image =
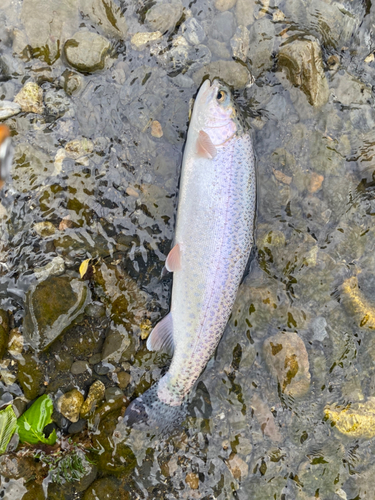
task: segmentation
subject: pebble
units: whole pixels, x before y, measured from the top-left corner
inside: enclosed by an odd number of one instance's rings
[[[211,33],[212,37],[218,40],[225,42],[229,40],[233,37],[235,30],[235,20],[234,16],[231,12],[227,11],[216,15],[213,20],[211,29]]]
[[[93,410],[96,407],[97,403],[103,399],[105,391],[105,385],[100,380],[96,380],[90,387],[88,395],[81,409],[80,414],[82,418],[86,418]]]
[[[255,2],[247,0],[237,0],[235,15],[236,13],[237,24],[240,26],[247,26],[251,24],[254,20],[254,6]]]
[[[22,334],[20,332],[18,328],[15,328],[10,331],[8,343],[8,351],[13,357],[17,357],[18,356],[22,353],[24,345],[24,338]]]
[[[105,399],[108,403],[112,402],[116,399],[123,397],[124,394],[123,393],[121,389],[117,387],[110,387],[105,390]]]
[[[0,120],[4,120],[21,112],[21,107],[19,104],[9,101],[0,101]]]
[[[74,375],[78,375],[84,373],[89,368],[87,362],[83,361],[76,361],[71,365],[70,372]]]
[[[237,0],[216,0],[214,5],[216,9],[223,12],[229,10],[235,6]]]
[[[232,52],[234,57],[243,61],[246,62],[248,55],[250,40],[249,38],[250,34],[248,29],[244,26],[239,26],[230,42],[232,48]]]
[[[85,428],[87,423],[86,419],[80,419],[76,422],[71,424],[68,428],[68,433],[70,434],[74,434],[82,432]]]
[[[50,276],[58,276],[64,273],[65,269],[65,263],[62,257],[58,256],[53,258],[51,262],[44,266],[40,268],[34,268],[34,274],[35,276],[40,282]],[[54,230],[56,228],[53,226]],[[35,230],[35,225],[34,228]]]
[[[313,194],[321,189],[323,181],[324,181],[324,176],[313,172],[310,176],[310,181],[308,187],[308,191]]]
[[[185,478],[185,481],[191,489],[195,489],[194,490],[199,488],[199,478],[198,474],[192,473],[188,473]]]
[[[101,362],[95,365],[94,366],[94,371],[100,376],[108,374],[110,371],[114,369],[114,367],[112,364],[108,363],[103,363]]]
[[[129,373],[121,371],[122,372],[117,373],[118,383],[120,389],[124,390],[129,384],[131,380],[131,376]]]
[[[183,10],[183,6],[180,0],[174,0],[174,1],[163,3],[161,3],[154,5],[147,11],[145,20],[149,27],[154,31],[159,31],[163,33],[173,29],[180,18],[182,14]]]
[[[79,31],[73,35],[73,37],[66,42],[64,46],[64,50],[66,58],[69,64],[78,70],[84,73],[89,73],[104,69],[107,56],[108,56],[111,46],[110,42],[102,36],[88,31]]]
[[[82,394],[77,389],[73,389],[60,397],[57,402],[57,408],[60,413],[69,420],[73,423],[78,422],[81,409],[84,402],[84,398]]]
[[[193,45],[199,45],[205,40],[206,36],[205,32],[203,28],[194,17],[190,18],[181,26],[182,32],[187,42]]]
[[[38,235],[42,237],[48,237],[54,235],[56,231],[56,227],[50,222],[48,221],[45,221],[34,224],[33,228]]]
[[[229,458],[226,463],[234,478],[238,480],[243,480],[247,477],[248,473],[248,465],[243,459],[239,457],[236,453],[232,452],[229,457]]]
[[[102,354],[98,353],[90,357],[89,362],[90,365],[97,365],[101,360],[101,355]]]
[[[148,44],[154,41],[158,40],[162,37],[162,33],[159,31],[155,31],[157,32],[139,32],[134,35],[131,39],[131,43],[133,47],[137,50],[141,51],[145,49],[147,45]]]
[[[61,89],[56,91],[55,89],[49,89],[45,94],[44,101],[48,114],[53,116],[56,118],[63,116],[65,112],[69,109],[70,105],[70,100],[67,96],[64,90]]]
[[[151,125],[151,134],[153,137],[160,138],[163,136],[163,132],[161,124],[158,121],[154,120]]]
[[[218,60],[220,61],[215,61],[205,66],[193,74],[193,79],[196,85],[200,85],[204,76],[208,74],[211,80],[216,77],[221,78],[225,83],[238,89],[246,87],[252,81],[251,75],[247,69],[240,63],[234,61],[230,61]]]
[[[22,111],[35,113],[42,114],[44,109],[43,100],[43,89],[33,82],[28,82],[15,97],[14,102],[20,105]]]

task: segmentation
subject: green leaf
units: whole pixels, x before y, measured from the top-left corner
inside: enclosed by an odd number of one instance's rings
[[[8,444],[17,427],[17,418],[11,405],[0,411],[0,454],[3,454],[6,450]]]
[[[40,442],[51,445],[55,443],[57,438],[55,430],[54,430],[47,439],[42,432],[45,426],[52,422],[51,416],[53,412],[53,404],[48,395],[43,395],[37,399],[29,409],[22,415],[18,419],[17,423],[18,429],[17,431],[21,442],[26,442],[30,444],[36,444]]]

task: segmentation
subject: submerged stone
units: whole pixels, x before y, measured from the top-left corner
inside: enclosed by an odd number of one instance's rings
[[[148,44],[155,41],[160,39],[162,37],[162,33],[159,31],[155,31],[157,32],[140,32],[133,35],[131,39],[131,43],[134,48],[141,51],[145,49]]]
[[[107,56],[108,56],[111,46],[110,42],[102,36],[88,31],[79,31],[73,35],[73,37],[66,42],[64,46],[64,51],[69,64],[78,70],[84,73],[89,73],[104,69]]]
[[[189,43],[193,45],[197,45],[201,44],[204,40],[206,36],[205,32],[203,28],[194,17],[186,19],[185,23],[181,27],[182,32],[185,38]]]
[[[0,101],[0,120],[4,120],[21,112],[21,107],[19,104],[9,101]]]
[[[43,89],[36,84],[32,82],[28,82],[15,97],[14,102],[20,105],[22,111],[26,112],[30,112],[39,114],[43,113],[44,108],[43,101]]]
[[[7,345],[8,345],[9,327],[9,317],[8,312],[2,309],[0,309],[0,359],[2,359],[6,351]]]
[[[122,39],[126,38],[128,32],[126,20],[121,11],[121,8],[112,0],[80,0],[80,10],[86,15],[100,28],[105,35]]]
[[[200,85],[204,77],[208,75],[211,80],[216,77],[220,78],[227,84],[236,88],[242,88],[251,83],[252,77],[248,70],[241,64],[234,61],[228,61],[223,60],[211,62],[197,71],[193,74],[193,79],[196,85]]]
[[[26,304],[26,314],[24,320],[24,334],[26,340],[34,350],[44,350],[68,328],[76,317],[83,311],[88,301],[90,295],[86,284],[79,280],[65,276],[63,277],[50,277],[31,288],[27,295]]]
[[[18,379],[25,396],[27,399],[32,400],[36,398],[40,393],[41,387],[41,383],[43,378],[43,374],[40,366],[35,356],[29,353],[23,355],[18,361]]]
[[[325,415],[336,427],[341,433],[353,438],[365,438],[370,439],[375,436],[375,398],[371,397],[364,403],[355,403],[344,406],[340,406],[326,407],[324,410]]]
[[[173,0],[170,2],[160,3],[153,6],[147,11],[146,16],[146,22],[150,28],[154,31],[159,31],[163,33],[170,30],[174,28],[181,16],[183,11],[183,7],[180,0]]]
[[[74,389],[61,396],[57,402],[57,408],[60,413],[69,420],[74,423],[79,420],[80,411],[84,402],[84,396],[76,389]]]
[[[317,107],[321,106],[328,101],[329,93],[328,83],[324,73],[321,50],[317,41],[307,40],[296,40],[281,46],[279,53],[279,67],[285,69],[288,80],[295,86],[300,87],[307,97],[308,100],[311,105]]]
[[[263,347],[266,363],[272,374],[278,381],[280,385],[281,391],[293,397],[299,397],[306,393],[309,389],[311,376],[309,372],[309,364],[307,352],[304,344],[302,340],[296,333],[288,332],[276,334],[268,338],[264,343]]]
[[[94,410],[96,406],[104,397],[105,389],[105,385],[100,380],[96,380],[90,387],[88,395],[81,409],[80,414],[81,418],[85,418]]]

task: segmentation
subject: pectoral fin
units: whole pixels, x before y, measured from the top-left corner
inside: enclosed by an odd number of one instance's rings
[[[172,356],[174,351],[173,330],[173,322],[171,313],[166,316],[155,326],[147,340],[147,348],[151,351],[156,351],[158,350],[166,352]]]
[[[165,266],[168,271],[171,272],[177,271],[181,269],[180,252],[180,245],[177,243],[170,251],[166,260]]]
[[[215,157],[217,153],[217,151],[208,134],[202,130],[200,130],[198,136],[197,142],[196,145],[196,149],[198,156],[205,158],[211,159]]]

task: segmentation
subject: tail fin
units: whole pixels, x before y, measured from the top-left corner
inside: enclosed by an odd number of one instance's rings
[[[125,413],[123,421],[127,426],[139,429],[149,429],[158,434],[170,433],[182,423],[186,415],[186,408],[184,404],[180,406],[171,406],[162,402],[159,398],[157,392],[158,384],[155,384],[142,395],[130,403]]]

